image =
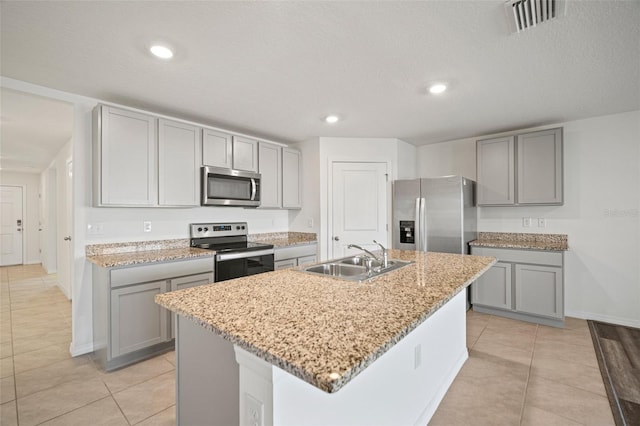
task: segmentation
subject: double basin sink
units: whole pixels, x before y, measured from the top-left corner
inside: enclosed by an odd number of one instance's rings
[[[301,270],[308,273],[333,277],[351,281],[361,281],[376,277],[411,264],[411,261],[395,260],[388,260],[386,267],[380,261],[363,256],[355,256],[334,260],[308,267]]]

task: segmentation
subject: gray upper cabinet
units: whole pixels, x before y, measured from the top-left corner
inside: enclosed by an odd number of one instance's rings
[[[563,205],[563,143],[562,127],[548,130],[532,132],[505,137],[477,141],[477,203],[481,206],[541,205]]]
[[[302,161],[301,152],[297,150],[289,148],[282,148],[282,204],[283,208],[292,209],[297,209],[302,208]]]
[[[255,140],[239,136],[233,136],[233,169],[249,171],[254,172],[258,172],[258,142]]]
[[[156,146],[156,119],[148,115],[103,105],[94,108],[94,152],[94,204],[100,206],[132,206],[136,207],[156,205],[158,196]]]
[[[512,136],[478,141],[476,146],[477,150],[477,201],[478,205],[511,205],[515,204],[515,188],[514,184],[515,180],[514,163],[514,137]]]
[[[259,142],[258,149],[259,157],[259,172],[261,176],[260,186],[261,196],[260,208],[282,208],[282,147],[276,145],[263,142]]]
[[[518,204],[563,204],[563,162],[562,158],[563,152],[562,128],[553,129],[528,133],[517,136],[517,184]]]
[[[233,144],[232,135],[211,129],[203,128],[202,151],[202,165],[226,168],[232,168],[233,148]]]
[[[187,124],[163,119],[158,120],[158,167],[159,189],[159,206],[199,206],[199,181],[201,154],[201,132],[200,128]]]

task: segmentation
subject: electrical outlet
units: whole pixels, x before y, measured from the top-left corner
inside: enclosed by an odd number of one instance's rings
[[[151,232],[151,221],[144,221],[143,224],[143,231],[147,233],[150,232]]]
[[[314,224],[314,219],[312,218],[308,218],[307,225],[308,228],[313,228]]]
[[[87,224],[87,235],[101,235],[103,234],[104,224],[100,223],[96,223],[94,224]]]
[[[532,223],[532,221],[531,217],[523,217],[522,220],[522,226],[525,227],[531,227]]]
[[[416,369],[420,367],[421,363],[421,344],[418,344],[414,349],[414,369]]]
[[[246,420],[248,425],[255,426],[263,426],[263,416],[264,404],[260,401],[250,395],[245,394],[245,400]]]
[[[537,221],[537,226],[540,228],[545,228],[546,226],[546,218],[538,218]]]

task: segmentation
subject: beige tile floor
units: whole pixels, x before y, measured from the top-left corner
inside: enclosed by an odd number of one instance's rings
[[[174,353],[165,354],[111,373],[105,373],[96,366],[89,355],[73,358],[68,354],[71,335],[71,305],[57,287],[55,275],[47,276],[39,265],[0,268],[0,381],[1,425],[175,425]],[[568,318],[566,328],[562,330],[469,312],[467,333],[470,356],[430,423],[438,425],[614,425],[600,374],[586,322]]]

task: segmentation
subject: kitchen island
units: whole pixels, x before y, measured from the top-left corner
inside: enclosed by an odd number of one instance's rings
[[[158,295],[156,302],[178,314],[177,363],[177,424],[426,424],[467,357],[465,327],[466,287],[496,262],[494,258],[448,254],[390,250],[389,258],[411,261],[410,265],[364,282],[351,282],[289,269]]]

